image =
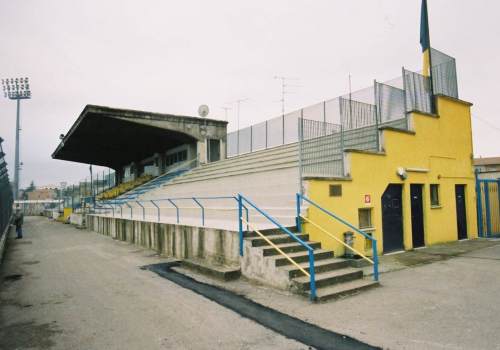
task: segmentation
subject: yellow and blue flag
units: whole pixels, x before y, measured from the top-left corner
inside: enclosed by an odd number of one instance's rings
[[[428,15],[427,6],[427,0],[422,0],[421,7],[421,11],[420,34],[420,43],[422,47],[423,57],[423,76],[430,76],[431,54],[430,40],[429,29]]]

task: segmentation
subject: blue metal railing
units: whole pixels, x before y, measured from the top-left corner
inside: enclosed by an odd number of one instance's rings
[[[350,228],[355,232],[361,235],[365,238],[371,240],[372,244],[373,273],[373,277],[375,281],[379,281],[378,261],[377,244],[377,240],[372,237],[359,229],[345,220],[325,209],[315,202],[301,194],[297,192],[296,197],[296,208],[297,212],[296,216],[297,230],[301,233],[301,205],[302,201],[305,201],[312,205],[324,213]]]
[[[309,261],[310,287],[310,297],[313,302],[316,298],[315,268],[314,257],[314,249],[308,244],[302,240],[272,217],[247,198],[238,193],[237,201],[238,199],[238,212],[239,234],[239,246],[240,256],[243,256],[243,226],[242,213],[245,203],[250,206],[276,226],[301,245],[308,251]],[[247,218],[248,221],[248,215]]]
[[[129,202],[132,203],[136,203],[142,210],[142,217],[145,221],[145,213],[146,209],[144,205],[146,203],[152,203],[157,212],[157,221],[160,222],[161,214],[161,208],[158,204],[161,202],[169,202],[176,211],[176,222],[179,224],[181,220],[180,209],[183,209],[175,202],[188,200],[194,202],[200,209],[200,216],[202,225],[205,226],[206,208],[201,201],[208,200],[215,200],[228,199],[235,200],[238,205],[238,198],[235,196],[216,196],[210,197],[204,196],[206,197],[179,197],[167,198],[140,200],[134,200]],[[128,201],[120,200],[111,200],[107,201],[96,202],[95,210],[106,210],[111,209],[113,213],[113,218],[115,215],[115,206],[120,209],[120,217],[123,218],[123,206],[127,206],[130,210],[130,218],[133,219],[133,208]],[[247,206],[243,206],[247,220],[249,217],[249,211]]]

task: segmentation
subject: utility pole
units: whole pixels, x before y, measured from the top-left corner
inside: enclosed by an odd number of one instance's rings
[[[225,115],[224,120],[227,121],[228,121],[228,110],[231,110],[231,107],[226,107],[224,106],[220,108],[224,110],[224,117]]]
[[[14,180],[14,199],[18,200],[19,198],[20,166],[20,118],[20,100],[25,99],[31,99],[31,92],[28,77],[25,78],[12,78],[2,79],[2,82],[4,97],[8,98],[12,100],[16,100],[16,135]]]

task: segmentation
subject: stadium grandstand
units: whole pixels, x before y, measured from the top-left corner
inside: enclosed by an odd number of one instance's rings
[[[214,266],[233,266],[247,277],[279,288],[295,290],[314,299],[326,300],[379,284],[377,255],[476,236],[470,103],[458,99],[458,91],[455,58],[431,48],[432,65],[422,74],[403,69],[400,77],[314,105],[230,133],[226,132],[226,122],[210,119],[126,110],[88,105],[54,151],[53,158],[104,166],[114,169],[114,186],[109,176],[101,181],[101,191],[91,190],[92,204],[86,217],[88,229],[157,250],[163,254]],[[373,265],[372,277],[364,279],[360,261]]]

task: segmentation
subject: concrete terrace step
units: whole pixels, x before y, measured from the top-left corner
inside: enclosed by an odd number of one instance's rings
[[[256,167],[257,164],[249,164],[249,166],[245,167],[238,168],[232,171],[221,169],[220,172],[210,174],[199,174],[193,171],[191,176],[188,175],[184,176],[180,176],[176,178],[171,182],[162,187],[170,186],[176,184],[198,181],[202,181],[212,179],[219,179],[223,177],[251,174],[252,173],[259,173],[268,171],[292,168],[298,167],[298,162],[293,162],[287,161],[283,162],[277,161],[268,165],[260,164]]]
[[[229,164],[234,165],[245,164],[253,162],[254,163],[262,160],[266,160],[279,158],[283,157],[292,156],[298,157],[298,146],[291,148],[290,147],[286,148],[274,149],[266,151],[261,151],[250,153],[237,157],[233,157],[210,163],[201,165],[197,169],[211,170],[215,168],[225,167]]]
[[[318,289],[316,295],[316,301],[321,302],[346,296],[356,294],[362,291],[375,287],[379,286],[379,282],[367,279],[359,279],[348,282],[342,283],[335,285]],[[310,289],[306,293],[309,297],[310,293]]]
[[[359,269],[351,268],[345,268],[317,274],[315,279],[316,283],[316,288],[320,288],[344,282],[348,282],[354,280],[363,278],[363,271]],[[307,276],[300,276],[292,279],[292,285],[299,291],[305,291],[310,289],[310,278]]]
[[[304,251],[308,249],[296,241],[291,243],[289,243],[277,244],[276,246],[286,253]],[[279,255],[280,254],[275,248],[271,246],[267,246],[262,249],[263,253],[263,256]],[[309,242],[306,242],[311,248],[316,249],[320,249],[321,247],[321,243],[319,242],[313,242],[307,241]]]
[[[309,261],[309,255],[308,251],[299,251],[301,252],[289,253],[287,254],[291,259],[298,263],[306,262]],[[315,249],[313,253],[315,261],[320,261],[318,260],[333,258],[334,254],[333,251],[320,249]],[[268,257],[273,259],[276,267],[282,266],[291,265],[291,262],[280,254],[280,255]]]
[[[330,271],[351,267],[351,263],[350,260],[337,258],[328,258],[330,259],[325,259],[317,261],[316,260],[314,265],[315,269],[314,269],[317,274]],[[303,276],[303,272],[295,266],[293,264],[281,267],[283,269],[287,271],[290,278],[300,277]],[[299,264],[304,270],[309,271],[309,266],[310,266],[309,262],[304,262]]]
[[[266,236],[277,235],[283,234],[283,230],[279,228],[273,228],[271,229],[259,230],[262,234]],[[257,237],[261,237],[254,231],[247,231],[245,232],[244,233],[244,237],[246,238]],[[297,230],[296,226],[292,226],[290,227],[285,227],[291,232],[296,234]]]
[[[294,238],[285,233],[286,234],[275,234],[266,236],[272,243],[276,244],[289,243],[296,242]],[[269,243],[263,238],[259,236],[255,237],[245,238],[250,241],[253,247],[265,246],[269,246]],[[300,239],[304,241],[309,241],[309,234],[297,233],[296,236]]]

